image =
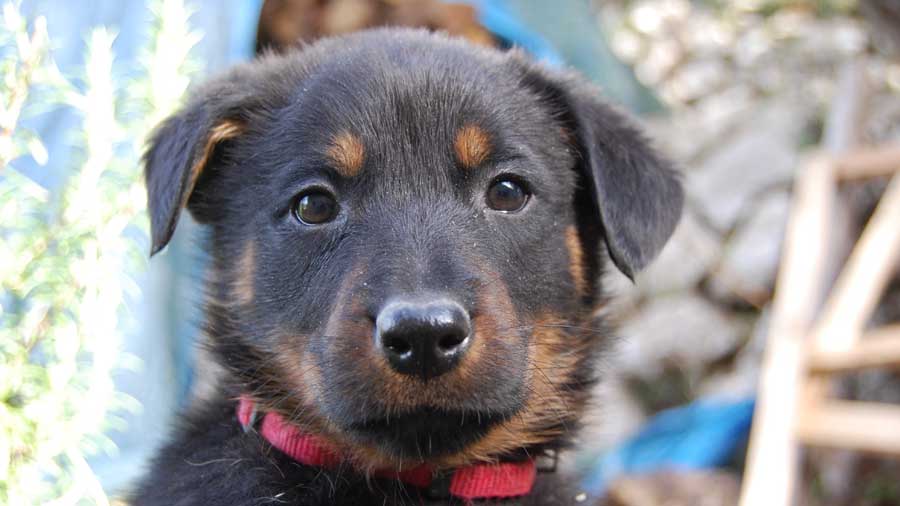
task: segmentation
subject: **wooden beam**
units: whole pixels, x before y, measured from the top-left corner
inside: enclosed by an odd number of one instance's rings
[[[830,106],[821,143],[822,148],[834,156],[842,155],[858,147],[865,118],[870,86],[867,79],[865,69],[866,63],[864,59],[852,59],[844,62],[841,66],[837,81],[837,86],[834,98]]]
[[[782,260],[776,284],[772,315],[760,375],[759,393],[751,434],[740,504],[744,506],[787,506],[791,501],[798,460],[798,448],[793,431],[803,375],[805,370],[804,356],[808,348],[805,341],[822,298],[824,265],[827,261],[831,211],[834,203],[836,185],[830,157],[822,155],[812,159],[800,169],[794,193],[792,209],[787,227]]]
[[[838,157],[835,162],[837,178],[842,179],[860,179],[891,175],[892,173],[900,171],[900,146],[885,146],[881,147],[857,150]]]
[[[839,373],[872,368],[885,368],[900,369],[900,325],[892,325],[868,332],[861,338],[848,350],[839,352],[823,350],[814,350],[809,361],[809,367],[812,372],[822,374]]]
[[[847,351],[853,347],[881,297],[900,260],[900,172],[893,177],[842,271],[828,300],[814,335],[816,349],[826,352],[838,352]]]
[[[802,412],[797,420],[796,431],[798,438],[805,444],[824,447],[848,449],[890,456],[900,456],[900,406],[895,405],[850,401],[829,400],[821,403],[814,409]]]

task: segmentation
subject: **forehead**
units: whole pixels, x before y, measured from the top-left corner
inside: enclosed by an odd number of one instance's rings
[[[383,47],[377,50],[355,49],[327,58],[299,85],[281,119],[289,125],[286,129],[305,139],[302,144],[345,175],[354,175],[369,166],[394,167],[455,164],[461,168],[473,168],[488,160],[527,157],[528,147],[540,141],[540,136],[528,130],[539,124],[548,125],[550,118],[534,97],[519,85],[500,59],[482,60],[474,51],[449,48],[404,46],[399,48]]]

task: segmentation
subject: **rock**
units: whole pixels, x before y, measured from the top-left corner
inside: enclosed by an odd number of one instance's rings
[[[721,232],[725,233],[731,230],[751,200],[765,190],[778,185],[787,185],[792,182],[797,162],[797,148],[808,116],[800,106],[787,100],[773,100],[745,117],[746,122],[732,138],[722,139],[721,146],[708,156],[697,171],[688,173],[686,188],[690,200],[695,203],[704,217]]]
[[[771,297],[779,264],[781,249],[790,208],[791,198],[787,191],[779,191],[768,194],[752,207],[745,222],[737,227],[736,231],[725,245],[722,260],[710,279],[710,286],[715,293],[732,293],[758,307],[766,303]]]
[[[871,144],[880,144],[897,143],[900,139],[900,102],[896,98],[896,94],[886,94],[870,98],[871,107],[865,131],[865,137]],[[900,92],[900,62],[890,70],[892,78],[896,80],[896,90]]]
[[[752,104],[752,92],[746,85],[737,84],[719,92],[713,93],[700,99],[694,108],[674,111],[670,115],[648,118],[642,123],[651,136],[658,144],[663,153],[679,162],[685,172],[696,170],[694,162],[706,152],[720,145],[723,132],[732,130],[738,126]],[[666,87],[660,93],[666,94]]]
[[[641,301],[641,292],[636,285],[613,265],[611,260],[607,258],[606,263],[607,267],[602,276],[602,286],[607,298],[603,305],[595,310],[595,316],[600,316],[610,323],[616,325],[633,315],[639,308]]]
[[[737,477],[732,473],[721,471],[691,471],[686,470],[661,472],[640,476],[628,476],[615,481],[607,495],[609,506],[728,506],[737,505],[740,491],[740,483]]]
[[[649,381],[662,375],[667,365],[673,364],[688,371],[702,371],[709,364],[734,351],[741,343],[748,330],[747,326],[741,319],[730,317],[704,299],[689,293],[654,298],[633,317],[623,324],[619,332],[623,339],[616,351],[616,367],[619,372]]]
[[[723,397],[738,399],[753,395],[758,388],[760,366],[762,362],[768,331],[771,312],[767,305],[753,324],[753,329],[747,342],[743,344],[734,361],[733,367],[725,371],[717,372],[704,380],[698,389],[698,394],[702,396]]]
[[[638,291],[644,295],[651,295],[691,289],[696,286],[718,260],[721,251],[720,238],[717,233],[698,221],[693,213],[686,209],[682,218],[672,237],[661,252],[659,257],[643,272],[638,275],[637,282]]]
[[[726,77],[730,69],[726,62],[716,57],[708,57],[682,64],[665,87],[668,95],[678,102],[692,102],[712,93],[726,85]],[[642,77],[639,72],[643,67],[637,66],[638,77]]]
[[[583,428],[578,432],[576,447],[581,455],[596,455],[600,452],[604,451],[623,441],[634,434],[646,422],[646,416],[640,404],[629,393],[621,378],[606,373],[593,391],[593,400],[589,405],[582,420]]]

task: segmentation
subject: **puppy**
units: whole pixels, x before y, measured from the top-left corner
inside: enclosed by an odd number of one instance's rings
[[[209,229],[207,249],[211,259],[205,322],[211,353],[227,372],[219,397],[192,410],[135,492],[136,505],[283,504],[297,505],[504,504],[553,505],[584,502],[573,479],[557,475],[545,461],[570,440],[595,379],[594,364],[610,337],[593,313],[603,299],[599,279],[609,260],[630,278],[657,255],[678,222],[683,199],[678,174],[650,147],[629,119],[603,102],[581,78],[540,68],[519,53],[488,50],[422,31],[384,29],[324,40],[290,55],[267,57],[238,67],[198,89],[185,107],[158,127],[145,157],[154,254],[168,243],[183,207]]]

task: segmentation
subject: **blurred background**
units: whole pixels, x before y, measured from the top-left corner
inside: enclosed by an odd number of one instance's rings
[[[782,245],[796,174],[806,156],[828,140],[829,114],[848,92],[839,76],[849,68],[864,81],[865,112],[854,125],[854,144],[900,143],[900,2],[893,0],[570,0],[555,2],[537,0],[23,0],[3,2],[0,23],[0,480],[0,504],[116,504],[168,431],[174,414],[214,380],[197,352],[204,259],[197,246],[203,232],[184,216],[170,247],[150,262],[140,157],[147,132],[177,106],[191,85],[262,50],[282,51],[300,42],[380,25],[421,26],[500,48],[521,47],[550,66],[575,67],[603,88],[609,99],[639,115],[657,144],[683,167],[688,200],[683,220],[660,259],[633,284],[611,271],[606,282],[614,296],[604,312],[619,325],[620,345],[602,364],[606,375],[574,455],[561,464],[585,473],[585,490],[621,505],[736,504]],[[805,454],[802,467],[802,504],[900,505],[900,465],[892,460],[814,449]],[[839,385],[846,398],[900,403],[900,375],[884,370],[848,375]],[[847,238],[863,227],[886,184],[876,178],[845,191]],[[874,315],[877,323],[900,322],[900,279],[894,276]]]

